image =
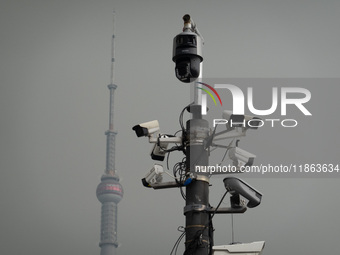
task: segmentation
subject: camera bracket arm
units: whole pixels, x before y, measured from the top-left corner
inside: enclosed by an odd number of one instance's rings
[[[160,144],[160,143],[164,144],[175,143],[180,143],[178,144],[182,143],[182,138],[180,137],[161,137],[163,136],[158,137],[154,137],[150,136],[149,139],[149,143],[153,143]]]

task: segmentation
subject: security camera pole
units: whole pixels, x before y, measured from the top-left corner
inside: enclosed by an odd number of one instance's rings
[[[132,128],[136,133],[137,137],[148,137],[150,143],[155,143],[151,155],[152,160],[163,161],[166,153],[178,150],[185,153],[185,158],[179,165],[179,169],[174,165],[174,176],[169,175],[176,181],[168,182],[162,182],[163,166],[155,164],[142,181],[145,187],[157,189],[178,188],[186,187],[186,196],[182,193],[186,201],[184,212],[186,219],[185,234],[186,238],[184,255],[212,255],[214,249],[212,219],[216,213],[243,213],[248,209],[240,202],[240,195],[251,201],[246,205],[250,208],[257,206],[260,202],[262,195],[241,180],[233,178],[224,178],[226,192],[216,208],[211,207],[209,203],[209,171],[195,172],[197,166],[207,168],[209,164],[209,147],[212,146],[230,149],[232,147],[213,143],[213,138],[231,131],[236,132],[221,138],[226,139],[244,136],[247,128],[241,128],[241,130],[228,129],[211,135],[208,121],[202,118],[202,113],[207,109],[202,109],[200,83],[193,83],[197,79],[202,79],[202,43],[203,39],[189,15],[185,15],[183,32],[175,37],[173,43],[173,60],[175,64],[175,75],[181,82],[192,83],[194,93],[194,102],[184,109],[180,116],[180,123],[182,130],[182,136],[162,134],[161,135],[158,120],[150,121],[136,125]],[[218,208],[228,191],[230,195],[231,208]],[[192,114],[192,118],[188,120],[185,128],[182,122],[182,114],[186,110]],[[238,148],[234,148],[235,157],[234,161],[238,164],[237,152],[246,152]],[[179,179],[175,176],[178,170],[181,170]],[[167,145],[172,143],[176,145],[168,149]],[[183,236],[182,234],[174,248],[178,245]],[[224,247],[216,247],[220,249],[227,249]]]
[[[186,250],[185,254],[205,255],[209,255],[209,248],[212,244],[212,239],[209,240],[209,219],[210,215],[209,210],[209,173],[200,173],[186,188],[186,205],[184,208],[184,212],[186,219],[186,225],[185,229],[186,235],[186,240],[185,244]],[[174,55],[173,59],[176,64],[176,76],[180,81],[188,83],[196,80],[197,75],[200,79],[202,71],[201,69],[203,59],[201,56],[202,38],[197,29],[195,24],[188,14],[183,17],[184,23],[183,32],[175,37],[174,42]],[[204,141],[209,135],[209,125],[208,121],[202,118],[200,100],[200,89],[194,88],[195,97],[194,102],[187,110],[192,114],[192,118],[186,124],[186,133],[184,138],[187,142],[186,151],[186,173],[188,177],[190,174],[195,175],[195,165],[202,166],[207,166],[209,162],[208,149],[204,147]]]

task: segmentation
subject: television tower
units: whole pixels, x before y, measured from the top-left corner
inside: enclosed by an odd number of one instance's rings
[[[114,106],[114,92],[117,87],[114,83],[114,32],[114,22],[115,14],[113,11],[113,32],[112,39],[111,78],[111,82],[108,86],[110,93],[109,125],[109,129],[105,133],[107,138],[106,147],[106,166],[105,173],[102,175],[100,184],[97,186],[96,193],[98,200],[102,203],[101,214],[101,224],[100,241],[99,245],[101,249],[100,255],[112,255],[116,254],[116,249],[118,245],[117,238],[117,205],[123,196],[123,190],[121,185],[119,182],[119,177],[116,172],[115,165],[115,138],[117,133],[114,130],[113,120]]]

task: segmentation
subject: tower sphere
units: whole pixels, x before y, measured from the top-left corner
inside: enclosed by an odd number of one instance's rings
[[[97,186],[96,194],[98,199],[101,203],[105,203],[110,202],[119,203],[123,196],[123,189],[118,179],[113,176],[103,175],[101,179],[101,183]]]

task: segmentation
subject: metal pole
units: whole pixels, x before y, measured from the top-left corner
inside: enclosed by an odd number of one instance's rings
[[[209,205],[209,179],[208,172],[206,175],[202,173],[201,175],[197,176],[195,180],[186,187],[186,205],[184,209],[184,213],[186,218],[186,226],[185,230],[186,234],[186,240],[185,244],[186,250],[184,254],[207,255],[209,254],[209,247],[210,243],[209,236],[209,211],[208,213]],[[187,161],[187,172],[194,173],[195,169],[195,165],[202,166],[207,166],[209,162],[208,156],[208,152],[203,143],[204,139],[208,136],[209,130],[208,121],[201,118],[200,109],[200,105],[195,105],[190,108],[191,113],[193,114],[193,118],[187,122],[187,131],[189,143],[186,153]]]
[[[209,174],[200,173],[195,179],[195,180],[186,187],[186,205],[184,208],[184,212],[186,220],[186,228],[185,226],[186,237],[185,246],[186,250],[184,254],[205,255],[209,254],[209,249],[212,240],[209,236],[209,222],[210,216],[209,211]],[[201,90],[196,88],[198,86],[202,86],[199,84],[191,84],[194,88],[194,104],[187,110],[192,114],[192,118],[186,124],[187,139],[189,143],[186,149],[186,170],[187,174],[195,174],[195,166],[207,166],[209,163],[208,149],[204,147],[204,141],[209,135],[209,124],[207,120],[202,119],[201,108]],[[184,21],[184,25],[183,32],[196,26],[188,14],[183,17]],[[200,82],[202,78],[202,70],[203,64],[201,61],[200,66],[200,73],[198,79]]]

